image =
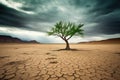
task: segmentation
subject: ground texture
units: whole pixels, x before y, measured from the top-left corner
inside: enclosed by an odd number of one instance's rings
[[[0,80],[120,80],[120,45],[110,44],[103,45],[103,44],[90,45],[86,44],[87,45],[81,44],[72,44],[71,47],[79,50],[68,51],[62,50],[63,51],[58,50],[64,48],[64,45],[62,44],[17,44],[0,44]]]

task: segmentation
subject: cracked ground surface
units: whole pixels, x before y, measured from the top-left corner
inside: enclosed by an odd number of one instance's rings
[[[120,46],[119,44],[117,45],[113,44],[99,45],[90,45],[72,44],[71,47],[72,47],[79,50],[73,51],[64,51],[66,50],[58,51],[58,49],[59,49],[65,48],[63,44],[18,44],[0,44],[0,80],[120,80],[120,49],[119,51]]]

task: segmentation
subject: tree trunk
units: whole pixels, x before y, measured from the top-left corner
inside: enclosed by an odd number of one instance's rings
[[[68,40],[65,40],[66,44],[66,49],[65,47],[66,50],[70,50],[70,48]]]

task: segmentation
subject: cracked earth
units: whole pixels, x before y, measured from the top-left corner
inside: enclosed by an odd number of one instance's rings
[[[62,44],[18,44],[0,44],[0,80],[120,80],[120,49],[119,51],[120,45],[109,44],[105,45],[88,45],[72,44],[71,47],[72,47],[79,50],[73,51],[67,51],[63,50],[61,51],[57,50],[60,49],[64,48],[64,45]]]

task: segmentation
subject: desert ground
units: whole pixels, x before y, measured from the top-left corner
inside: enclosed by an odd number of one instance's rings
[[[62,49],[66,46],[63,44],[15,44],[9,43],[11,44],[0,44],[0,80],[120,80],[120,45],[118,44],[70,44],[71,48],[76,49],[78,50],[64,51],[66,50],[60,50],[58,49]]]

